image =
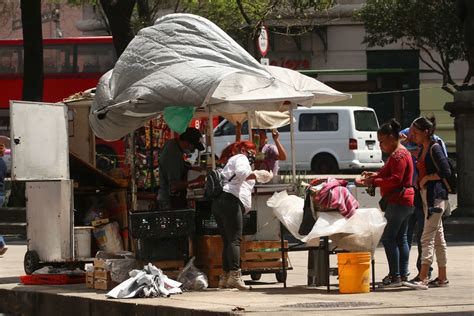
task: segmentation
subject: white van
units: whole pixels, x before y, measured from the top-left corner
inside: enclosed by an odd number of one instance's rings
[[[333,174],[343,170],[377,169],[383,167],[382,154],[377,140],[378,120],[373,109],[365,107],[343,106],[318,106],[311,108],[299,108],[293,111],[296,122],[294,135],[296,156],[296,170],[310,170],[317,174]],[[216,154],[220,155],[224,147],[235,141],[235,126],[224,119],[214,130]],[[288,160],[279,162],[281,170],[291,170],[290,125],[279,128],[281,142],[287,152]],[[242,139],[248,139],[248,131],[247,122],[242,125]],[[267,141],[272,143],[273,141],[269,132]]]

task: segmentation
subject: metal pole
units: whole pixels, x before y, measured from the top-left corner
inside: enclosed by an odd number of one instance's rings
[[[135,160],[134,147],[135,141],[134,136],[135,138],[135,133],[133,132],[128,135],[127,139],[128,145],[128,150],[126,150],[126,162],[129,163],[130,167],[131,179],[131,209],[136,211],[137,207],[137,185],[135,179]]]
[[[293,112],[293,108],[290,108],[290,135],[291,149],[291,153],[292,173],[292,180],[293,184],[296,184],[296,165],[295,152],[294,135],[294,131]]]
[[[208,128],[211,150],[211,155],[212,169],[215,169],[216,167],[215,154],[215,149],[213,129],[213,115],[210,108],[210,105],[207,105],[208,113]]]

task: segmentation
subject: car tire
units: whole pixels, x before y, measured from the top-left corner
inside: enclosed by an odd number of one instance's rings
[[[319,155],[313,158],[313,159],[311,163],[311,171],[317,174],[335,174],[339,173],[339,168],[338,164],[336,160],[333,156],[328,154],[323,154],[325,155]]]

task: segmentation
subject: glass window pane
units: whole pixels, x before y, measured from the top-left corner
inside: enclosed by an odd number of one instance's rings
[[[44,69],[45,73],[73,73],[73,45],[48,45],[44,47],[43,53]]]
[[[222,135],[235,135],[235,126],[231,123],[228,120],[222,127]]]
[[[22,65],[23,61],[22,56],[22,46],[3,46],[0,51],[0,74],[22,74]]]
[[[113,68],[116,59],[115,55],[115,51],[112,43],[108,44],[83,44],[77,45],[77,64],[79,72],[88,73],[104,73]]]
[[[355,127],[357,131],[377,131],[378,129],[378,122],[374,112],[372,111],[355,111],[354,113],[355,123]]]
[[[321,114],[301,114],[299,122],[299,131],[338,131],[338,113],[323,113]]]
[[[279,128],[278,127],[278,131],[281,133],[282,132],[290,132],[291,127],[289,123],[288,125],[283,126]]]

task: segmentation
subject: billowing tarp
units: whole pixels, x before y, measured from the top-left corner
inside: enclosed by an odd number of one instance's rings
[[[102,77],[98,85],[90,116],[91,126],[97,136],[107,140],[115,140],[138,128],[169,106],[181,106],[204,107],[213,112],[242,113],[255,110],[282,111],[299,104],[309,106],[315,103],[325,103],[348,99],[350,95],[343,94],[315,80],[288,69],[261,65],[248,53],[217,26],[205,18],[188,14],[170,14],[157,20],[153,26],[141,30],[120,57],[114,68]]]

